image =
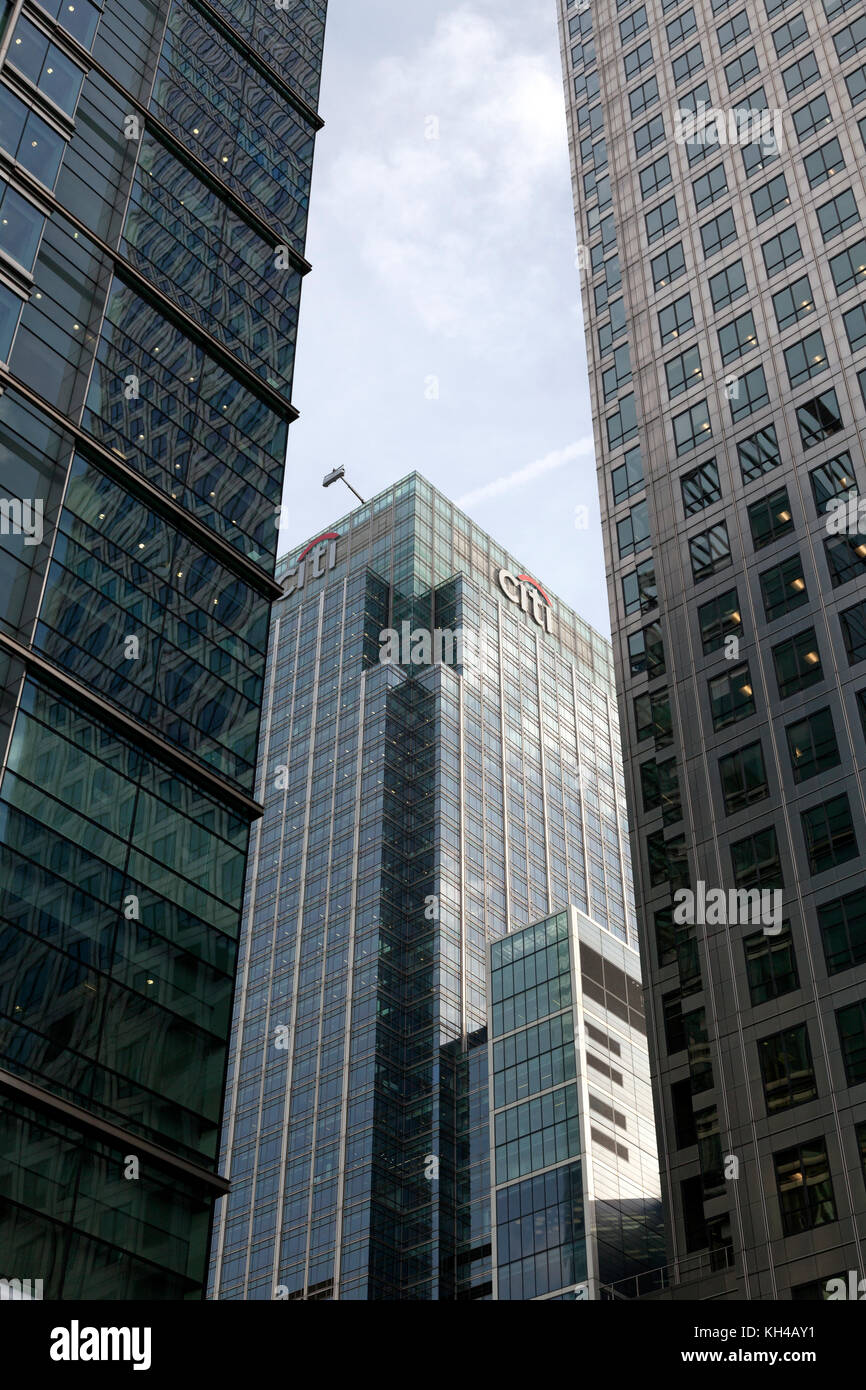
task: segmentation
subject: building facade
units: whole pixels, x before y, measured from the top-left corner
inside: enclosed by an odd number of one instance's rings
[[[628,1281],[650,1280],[665,1260],[652,1094],[638,951],[572,908],[491,943],[488,1066],[490,1085],[492,1236],[495,1299],[508,1301],[534,1299],[597,1301]]]
[[[249,826],[258,815],[254,776],[274,571],[301,280],[325,18],[321,0],[105,0],[3,1],[0,26],[0,932],[0,1275],[41,1279],[45,1298],[201,1298],[214,1200],[226,1187],[217,1174],[218,1140]]]
[[[821,1298],[827,1279],[862,1267],[866,1220],[866,943],[864,768],[866,764],[866,521],[858,501],[866,486],[866,18],[858,0],[560,0],[559,10],[588,356],[639,908],[651,1054],[658,1090],[663,1193],[670,1221],[670,1288],[684,1297]]]
[[[636,936],[626,846],[626,823],[608,645],[427,482],[413,473],[289,556],[276,567],[287,595],[275,608],[258,787],[266,813],[253,832],[223,1142],[224,1168],[232,1189],[219,1214],[213,1249],[212,1293],[217,1299],[489,1299],[493,1293],[487,1044],[489,943],[572,905],[633,954]]]

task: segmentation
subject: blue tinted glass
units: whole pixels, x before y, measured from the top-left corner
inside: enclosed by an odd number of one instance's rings
[[[68,115],[73,115],[84,74],[72,61],[23,15],[15,28],[8,55],[9,61],[36,85],[50,99]]]
[[[0,180],[0,249],[28,270],[32,271],[45,218],[37,208],[9,185]]]
[[[5,362],[8,358],[14,333],[22,307],[22,300],[10,290],[4,286],[0,285],[0,360]]]
[[[65,146],[62,136],[26,106],[7,88],[0,84],[0,146],[15,157],[25,168],[49,188],[53,188]]]

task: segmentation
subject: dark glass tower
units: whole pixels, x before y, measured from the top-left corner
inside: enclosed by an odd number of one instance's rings
[[[0,1275],[43,1280],[45,1298],[195,1298],[202,1294],[213,1200],[226,1188],[215,1170],[249,826],[258,816],[254,777],[273,579],[300,291],[326,6],[319,0],[110,0],[98,7],[87,0],[3,4],[0,82],[0,1030]]]
[[[571,904],[634,960],[635,937],[609,646],[428,483],[413,473],[277,565],[287,596],[275,607],[257,794],[266,806],[251,851],[223,1144],[232,1191],[220,1209],[213,1250],[213,1294],[219,1298],[457,1299],[493,1297],[487,1044],[489,943]]]
[[[866,30],[862,0],[560,0],[559,9],[606,555],[630,804],[651,1049],[658,1090],[663,1188],[670,1219],[670,1286],[677,1297],[820,1298],[830,1278],[864,1268],[866,1188],[866,660]],[[780,894],[779,912],[761,916],[739,907],[746,894]]]

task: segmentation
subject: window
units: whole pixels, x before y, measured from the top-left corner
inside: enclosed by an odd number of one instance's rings
[[[784,355],[790,383],[795,386],[810,378],[827,370],[828,365],[825,345],[820,330],[816,330],[805,338],[784,351]]]
[[[780,698],[785,699],[823,680],[823,671],[814,628],[810,628],[772,648],[775,671]]]
[[[785,728],[794,781],[799,784],[840,763],[840,758],[831,711],[826,707],[796,721]]]
[[[726,246],[737,239],[736,223],[732,209],[728,209],[701,226],[700,231],[702,244],[705,256],[709,257],[717,253]]]
[[[744,483],[749,484],[776,468],[782,461],[775,427],[770,423],[762,429],[738,442],[737,447],[739,463]]]
[[[646,214],[645,221],[647,239],[650,244],[663,237],[679,225],[677,206],[675,197],[671,197]]]
[[[709,287],[714,310],[718,310],[749,292],[742,260],[739,260],[709,279]]]
[[[664,674],[666,668],[660,623],[654,622],[627,637],[630,663],[630,672],[632,676],[645,674],[652,680]]]
[[[624,306],[624,302],[621,298],[610,302],[606,305],[610,322],[600,325],[598,332],[599,349],[603,355],[611,351],[615,340],[623,336],[627,330]]]
[[[818,208],[817,215],[823,238],[825,243],[859,221],[859,214],[852,190],[849,188]]]
[[[722,498],[719,476],[716,460],[713,458],[682,476],[681,486],[684,510],[686,517],[693,515]]]
[[[762,251],[768,276],[773,276],[802,258],[803,254],[796,226],[791,226],[762,245]]]
[[[698,608],[698,619],[704,655],[723,648],[729,636],[742,637],[743,629],[737,589],[733,587]]]
[[[637,432],[637,423],[634,396],[630,395],[621,400],[617,413],[607,418],[606,423],[609,449],[613,450],[633,437]]]
[[[853,106],[858,105],[866,96],[866,64],[846,76],[845,80],[850,99]]]
[[[663,762],[649,761],[641,765],[640,769],[643,807],[645,813],[660,809],[663,813],[663,825],[669,825],[681,819],[682,815],[676,759],[672,756]]]
[[[642,500],[632,508],[624,519],[617,522],[617,533],[620,559],[650,547],[650,533],[647,502]]]
[[[629,93],[630,114],[632,119],[648,109],[659,100],[659,92],[658,83],[656,77],[651,77]]]
[[[726,523],[722,521],[688,540],[693,579],[698,583],[731,564],[731,554],[729,538]]]
[[[678,990],[662,996],[664,1026],[666,1047],[668,1054],[674,1054],[685,1049],[686,1039],[681,1006],[681,998],[680,991]]]
[[[759,171],[777,161],[779,157],[778,150],[774,136],[767,134],[764,138],[744,145],[741,151],[746,178],[749,178]]]
[[[804,165],[810,187],[817,187],[846,167],[839,139],[834,138],[804,157]]]
[[[690,294],[686,294],[658,312],[658,319],[661,343],[663,346],[667,343],[678,338],[685,332],[694,326],[694,321],[691,298]]]
[[[764,1095],[768,1115],[773,1115],[815,1098],[818,1094],[808,1036],[807,1026],[804,1022],[758,1041],[758,1050],[761,1066]]]
[[[712,433],[707,402],[703,400],[685,412],[673,418],[673,432],[677,457],[698,447],[712,437]]]
[[[771,825],[730,845],[734,881],[738,889],[775,890],[784,886],[775,828]]]
[[[751,200],[756,221],[759,225],[766,220],[774,216],[783,208],[790,205],[790,199],[784,175],[780,174],[754,191],[751,195]]]
[[[760,71],[760,66],[755,49],[751,48],[724,67],[725,76],[729,92],[733,91],[738,87],[751,79],[754,75]]]
[[[703,380],[700,354],[697,346],[693,346],[665,364],[665,369],[669,398],[672,399]]]
[[[844,428],[835,391],[831,388],[817,397],[802,403],[796,410],[798,424],[804,449],[809,449]]]
[[[829,266],[837,294],[841,295],[853,287],[866,281],[866,239],[861,238],[836,256],[829,258]]]
[[[89,0],[76,0],[76,4],[66,3],[62,0],[39,0],[42,7],[85,48],[90,48],[95,34],[100,12]]]
[[[843,315],[843,324],[852,352],[858,352],[866,343],[866,307],[859,305]]]
[[[773,43],[777,56],[781,57],[791,51],[808,36],[808,28],[803,13],[800,13],[774,31],[772,35]]]
[[[636,446],[625,454],[622,464],[612,471],[612,486],[614,503],[619,503],[642,489],[645,481],[642,466],[642,459],[640,449]]]
[[[701,45],[697,44],[673,60],[672,69],[674,82],[677,87],[704,67],[704,62]]]
[[[678,834],[666,840],[664,829],[646,835],[647,852],[651,887],[668,883],[672,889],[688,885],[688,869],[684,834]]]
[[[50,189],[54,188],[65,146],[65,140],[33,110],[27,106],[5,86],[0,83],[0,145],[39,181]]]
[[[623,45],[628,44],[643,31],[648,28],[648,19],[645,5],[641,5],[638,9],[621,21],[619,25],[620,40]]]
[[[748,507],[748,518],[755,550],[762,548],[794,530],[794,526],[787,489],[782,487],[762,498]]]
[[[866,15],[860,15],[850,24],[833,35],[833,41],[840,63],[844,62],[866,46]]]
[[[861,892],[853,892],[818,906],[817,914],[828,973],[833,974],[863,963],[866,959],[866,896]]]
[[[22,298],[4,285],[0,285],[0,361],[8,361],[13,339],[17,328],[24,302]]]
[[[713,726],[718,731],[755,713],[755,703],[749,665],[744,663],[721,675],[710,680],[708,684]]]
[[[603,371],[602,376],[604,399],[609,400],[617,394],[624,386],[630,382],[632,377],[628,343],[623,343],[615,349],[613,365]]]
[[[650,263],[654,289],[658,290],[679,278],[686,272],[686,267],[682,243],[678,242],[672,247],[652,259]]]
[[[720,51],[722,54],[742,41],[751,31],[747,15],[745,9],[741,11],[717,29],[717,37]]]
[[[772,297],[772,301],[778,327],[781,331],[803,318],[815,312],[815,307],[808,276],[803,275]]]
[[[760,741],[756,741],[733,753],[719,759],[719,771],[726,813],[730,815],[738,812],[767,797],[769,791]]]
[[[769,935],[762,931],[744,938],[743,942],[751,1004],[757,1006],[775,999],[799,987],[799,979],[791,931],[790,922],[783,922],[781,931],[774,935]]]
[[[721,162],[692,182],[696,210],[700,211],[718,199],[728,189],[724,166]]]
[[[623,57],[623,62],[626,81],[630,81],[653,62],[653,52],[651,42],[647,40]]]
[[[853,471],[850,454],[846,451],[828,460],[811,471],[809,476],[816,507],[819,515],[826,511],[831,500],[857,491],[857,483]]]
[[[670,160],[667,155],[663,155],[640,172],[639,179],[642,197],[644,200],[654,195],[664,187],[672,182]]]
[[[840,587],[860,577],[866,569],[866,536],[859,534],[834,536],[824,541],[824,547],[833,589]]]
[[[69,117],[73,117],[85,72],[74,63],[33,24],[23,14],[17,23],[8,52],[7,61],[20,71],[48,98]]]
[[[820,78],[820,71],[813,51],[810,52],[782,71],[782,78],[786,93],[789,98],[793,98]]]
[[[859,852],[847,794],[843,793],[802,813],[801,819],[810,871],[813,875],[825,872],[857,856]]]
[[[652,738],[657,749],[667,746],[673,741],[671,713],[668,690],[664,689],[653,693],[641,694],[634,699],[634,708],[636,735],[638,743]]]
[[[622,577],[622,586],[625,612],[627,616],[636,612],[644,613],[657,607],[658,599],[653,560],[649,559],[640,563],[635,570]]]
[[[31,202],[4,180],[0,178],[0,250],[28,272],[33,270],[45,220],[43,213]]]
[[[697,31],[697,22],[694,9],[690,8],[666,25],[667,40],[669,49],[673,48]]]
[[[805,105],[793,113],[792,121],[800,144],[816,132],[832,122],[829,105],[826,97],[822,92]]]
[[[786,1236],[793,1236],[836,1220],[836,1210],[825,1140],[820,1137],[773,1155],[783,1231]]]
[[[836,1011],[836,1017],[842,1056],[847,1084],[852,1087],[866,1080],[866,1000],[856,1002]]]
[[[640,159],[665,140],[665,129],[664,120],[662,114],[658,114],[634,132],[634,144],[636,157]]]
[[[866,658],[866,602],[860,602],[849,607],[840,614],[840,623],[849,666],[858,663]]]
[[[795,554],[760,574],[760,583],[766,617],[769,622],[794,610],[808,602],[808,595],[799,553]]]
[[[769,404],[769,394],[763,367],[758,366],[752,369],[736,380],[730,400],[730,408],[732,420],[737,421]]]
[[[718,330],[718,339],[723,363],[728,363],[739,358],[757,346],[757,336],[753,314],[749,310]]]

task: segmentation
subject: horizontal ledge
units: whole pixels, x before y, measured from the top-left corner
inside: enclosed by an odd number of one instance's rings
[[[109,724],[134,744],[141,745],[157,760],[172,766],[189,780],[197,784],[240,816],[251,821],[260,818],[264,812],[264,807],[154,732],[148,725],[138,722],[120,708],[106,701],[45,657],[5,633],[0,631],[0,649],[24,664],[26,668],[98,718]]]
[[[78,1128],[86,1130],[105,1141],[151,1159],[161,1166],[202,1185],[210,1189],[215,1197],[225,1195],[230,1189],[230,1183],[219,1175],[201,1167],[122,1127],[105,1120],[80,1106],[65,1100],[46,1089],[0,1068],[0,1089],[54,1115]]]
[[[37,409],[49,417],[63,431],[71,435],[76,445],[97,467],[101,467],[123,486],[197,544],[207,553],[213,554],[228,568],[265,597],[274,602],[285,595],[282,585],[148,480],[117,455],[94,439],[90,434],[5,368],[0,365],[0,394],[4,387],[19,394]]]

